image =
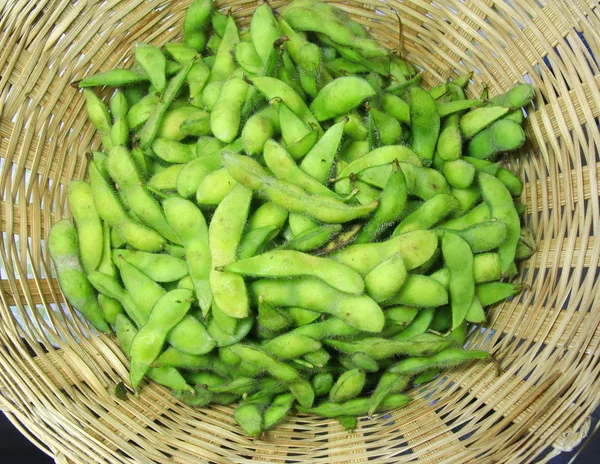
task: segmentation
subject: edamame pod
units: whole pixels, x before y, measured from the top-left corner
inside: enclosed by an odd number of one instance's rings
[[[483,107],[472,110],[464,115],[460,120],[460,128],[463,135],[466,139],[471,139],[479,132],[487,127],[495,121],[499,119],[507,113],[508,113],[509,109],[501,106],[489,106],[487,107]]]
[[[156,138],[152,144],[152,151],[157,157],[169,163],[184,164],[196,159],[196,144],[186,144],[164,138]]]
[[[448,303],[448,293],[442,284],[430,277],[416,274],[411,274],[406,277],[404,284],[399,292],[390,299],[385,301],[387,305],[402,305],[420,307],[435,307],[444,305]]]
[[[88,183],[81,181],[72,181],[68,188],[69,206],[76,224],[79,248],[79,254],[83,268],[87,274],[97,269],[102,259],[104,234],[101,220],[95,207],[91,189]]]
[[[134,45],[134,53],[136,61],[144,70],[148,76],[149,79],[152,86],[161,94],[165,91],[166,85],[166,60],[162,52],[157,48],[151,45],[142,43],[139,43]]]
[[[111,176],[116,182],[132,213],[142,222],[158,232],[164,237],[174,243],[179,243],[179,240],[167,222],[161,207],[159,203],[151,196],[142,184],[139,174],[128,150],[122,146],[116,146],[112,148],[107,161],[107,167]]]
[[[220,95],[213,108],[210,115],[210,126],[212,131],[216,138],[226,143],[232,142],[236,137],[239,131],[240,119],[240,111],[246,97],[248,86],[246,82],[241,79],[231,77],[225,82],[222,88]]]
[[[393,237],[401,234],[418,230],[426,230],[432,227],[455,209],[458,205],[457,201],[452,195],[443,193],[433,196],[424,202],[413,212],[403,219],[393,232]]]
[[[173,328],[181,321],[188,311],[193,300],[193,295],[191,291],[183,289],[178,289],[167,293],[155,304],[148,320],[136,335],[131,345],[131,361],[130,378],[132,386],[135,390],[153,361],[159,356],[163,344],[169,332]]]
[[[339,180],[348,177],[353,173],[358,173],[368,168],[389,164],[394,161],[403,162],[403,164],[412,164],[419,167],[420,163],[419,159],[411,149],[402,145],[388,145],[390,146],[381,147],[370,152],[356,160],[350,163],[336,176],[335,180]]]
[[[520,221],[510,193],[500,180],[486,173],[479,173],[479,182],[484,200],[489,205],[491,216],[503,222],[507,225],[507,239],[498,247],[501,263],[501,269],[504,274],[507,271],[514,260],[519,239],[520,233]]]
[[[330,197],[314,196],[309,195],[294,185],[284,181],[280,181],[268,175],[259,163],[248,157],[236,155],[225,152],[222,156],[224,164],[233,178],[243,185],[264,194],[269,200],[278,205],[291,211],[307,214],[321,221],[331,223],[342,223],[366,215],[376,207],[377,203],[364,206],[349,206],[340,201]]]
[[[114,257],[121,256],[127,261],[156,282],[171,282],[182,278],[188,275],[188,267],[185,260],[163,253],[150,253],[139,251],[123,249],[125,250],[113,250]]]
[[[321,89],[310,105],[310,110],[318,121],[322,121],[346,114],[355,108],[368,98],[374,95],[375,91],[368,82],[363,79],[356,77],[349,76],[336,79]]]
[[[202,212],[190,201],[179,198],[171,198],[163,201],[163,206],[167,220],[185,247],[187,264],[193,283],[198,302],[204,316],[208,313],[212,302],[212,295],[209,280],[212,265],[212,261],[209,243],[208,229]]]
[[[58,280],[62,290],[68,302],[74,307],[99,330],[107,333],[111,331],[95,296],[91,285],[86,276],[79,260],[79,248],[76,230],[72,222],[66,218],[52,225],[48,239],[49,251],[56,267]]]
[[[440,118],[435,101],[428,92],[419,87],[411,87],[410,94],[410,116],[411,132],[412,136],[411,141],[411,147],[416,154],[423,160],[429,162],[433,159],[433,155],[435,150],[440,128]]]
[[[274,106],[269,106],[250,117],[245,124],[241,135],[244,151],[249,155],[255,155],[263,151],[263,148],[267,140],[274,136],[280,130],[278,113]]]
[[[470,141],[468,147],[468,156],[480,159],[493,158],[496,154],[517,149],[521,147],[525,141],[525,134],[520,124],[508,119],[500,119],[487,128],[476,134]]]
[[[363,228],[356,239],[356,243],[368,243],[373,241],[391,224],[398,220],[405,208],[408,191],[405,177],[397,162],[394,162],[392,166],[393,170],[389,177],[385,187],[379,198],[380,203],[372,218],[367,223]]]
[[[365,276],[364,280],[367,293],[377,302],[383,301],[391,297],[399,291],[404,283],[407,273],[405,265],[399,253],[396,253],[376,266]]]
[[[256,277],[283,277],[306,276],[315,277],[323,281],[333,288],[343,292],[359,295],[364,292],[364,283],[362,277],[355,271],[349,267],[327,258],[322,258],[291,250],[275,250],[250,258],[233,262],[223,266],[224,271]]]
[[[372,299],[365,295],[356,296],[343,293],[336,290],[316,279],[308,278],[302,278],[292,281],[275,281],[261,280],[254,282],[250,285],[251,295],[255,303],[261,294],[266,303],[276,306],[297,306],[317,311],[331,314],[341,319],[354,327],[367,332],[379,332],[383,328],[384,322],[383,313],[379,307]]]
[[[175,368],[169,367],[149,368],[146,373],[149,378],[160,384],[181,392],[186,392],[190,393],[194,391],[187,383],[181,374]],[[126,355],[130,357],[133,341],[138,333],[137,329],[125,315],[118,315],[115,324],[115,330],[119,344]]]
[[[218,206],[211,221],[209,229],[209,241],[213,267],[225,266],[236,260],[237,251],[247,218],[253,191],[238,183]],[[245,318],[249,313],[246,287],[242,277],[233,273],[214,270],[210,271],[210,285],[214,300],[225,314],[237,318]]]
[[[293,332],[290,332],[279,336],[263,344],[262,347],[265,351],[275,357],[282,359],[293,359],[321,348],[321,343],[313,338]]]
[[[271,139],[266,142],[264,146],[263,156],[266,165],[276,178],[295,184],[310,194],[317,195],[331,196],[337,199],[337,195],[316,179],[303,171],[297,166],[294,160],[283,146]]]
[[[139,250],[152,252],[160,250],[165,245],[165,239],[155,231],[145,226],[130,219],[125,212],[117,197],[94,163],[92,162],[89,167],[89,178],[95,205],[100,217],[119,233],[127,243]]]
[[[352,245],[345,248],[331,255],[331,258],[353,268],[358,271],[361,275],[365,275],[381,262],[397,253],[402,257],[407,270],[409,271],[425,263],[433,254],[437,248],[438,242],[436,233],[432,231],[416,231],[397,236],[385,241],[376,243]]]
[[[452,311],[452,329],[457,328],[463,321],[469,309],[472,304],[475,293],[475,283],[473,269],[473,255],[470,247],[467,242],[455,234],[449,233],[443,235],[442,242],[442,251],[445,263],[449,270],[450,278],[449,286],[450,300]]]

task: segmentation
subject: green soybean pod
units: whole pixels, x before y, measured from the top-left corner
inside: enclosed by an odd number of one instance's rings
[[[445,263],[449,270],[450,274],[449,290],[450,294],[450,300],[452,311],[452,327],[456,328],[462,323],[469,309],[472,304],[475,293],[475,282],[473,270],[473,255],[470,247],[467,242],[457,235],[452,233],[446,233],[442,239],[442,251]]]
[[[442,169],[443,174],[450,185],[455,188],[461,188],[463,189],[469,187],[474,181],[476,169],[472,164],[460,159],[444,162]]]
[[[263,427],[263,413],[264,407],[253,402],[241,402],[236,408],[234,414],[236,421],[248,436],[259,437],[264,432]]]
[[[183,43],[192,47],[199,52],[203,51],[204,45],[201,40],[198,40],[197,33],[205,30],[210,20],[213,7],[213,4],[211,0],[194,0],[189,6],[184,17],[183,30]]]
[[[471,139],[479,132],[487,127],[508,113],[509,109],[501,106],[489,106],[485,107],[477,108],[470,111],[460,118],[460,122],[459,123],[462,135],[466,139]]]
[[[117,316],[124,313],[123,307],[118,300],[105,296],[107,295],[100,294],[98,296],[98,302],[102,311],[104,317],[108,323],[114,326],[115,325]]]
[[[163,170],[153,175],[148,181],[147,186],[160,191],[172,191],[176,190],[177,184],[177,177],[185,165],[183,164],[179,164],[170,166]]]
[[[358,295],[362,294],[364,290],[364,283],[360,274],[349,267],[327,258],[323,258],[292,250],[275,250],[251,258],[235,261],[222,267],[224,271],[255,277],[282,277],[307,276],[315,277],[325,282],[330,286],[346,293]]]
[[[62,291],[68,301],[74,307],[99,330],[107,333],[111,331],[99,305],[89,281],[86,276],[79,260],[79,247],[77,233],[73,224],[69,219],[63,219],[52,226],[48,239],[49,250],[57,271],[58,280]]]
[[[238,136],[240,121],[240,112],[248,90],[248,84],[241,79],[235,78],[229,78],[223,85],[220,95],[213,108],[210,115],[210,127],[216,138],[226,143],[232,142]]]
[[[388,226],[397,221],[405,209],[408,192],[406,181],[403,171],[399,167],[398,163],[394,162],[392,166],[392,172],[389,177],[385,187],[379,198],[379,205],[373,216],[362,229],[357,238],[355,243],[368,243],[374,241]]]
[[[176,141],[164,138],[157,137],[152,144],[152,153],[162,160],[172,164],[184,164],[196,159],[196,148],[195,144],[188,144],[180,143]]]
[[[533,87],[529,84],[517,84],[505,93],[493,97],[489,102],[493,105],[498,105],[510,108],[519,108],[527,105],[533,99],[535,92]]]
[[[415,375],[425,371],[433,367],[449,367],[456,366],[469,361],[481,359],[488,359],[490,356],[488,352],[477,350],[465,350],[457,348],[449,348],[429,358],[414,357],[403,360],[390,368],[388,372],[405,375]]]
[[[444,305],[448,303],[448,293],[444,287],[438,282],[430,277],[416,274],[409,274],[406,278],[404,283],[399,292],[390,299],[385,302],[389,305],[402,305],[420,307],[435,307]]]
[[[333,385],[329,393],[329,399],[334,402],[339,402],[346,401],[355,397],[358,396],[364,387],[366,379],[366,375],[365,372],[358,369],[353,369],[343,373]]]
[[[132,387],[136,388],[154,360],[158,357],[169,332],[173,328],[181,321],[188,311],[193,300],[193,292],[183,289],[177,289],[167,293],[156,302],[147,321],[134,338],[131,347],[131,363],[130,376]]]
[[[323,396],[328,394],[332,387],[334,382],[333,375],[330,373],[318,373],[313,376],[311,382],[316,396]]]
[[[484,201],[460,217],[452,219],[441,224],[439,227],[455,230],[462,230],[479,223],[490,221],[491,217],[489,206]]]
[[[337,236],[342,230],[342,226],[338,224],[331,224],[333,225],[316,226],[306,230],[295,236],[291,239],[279,246],[278,249],[291,249],[304,252],[315,250],[325,245]]]
[[[432,161],[440,129],[440,118],[435,101],[428,92],[419,87],[411,87],[410,94],[410,116],[411,132],[412,136],[411,141],[411,147],[416,154],[424,161]]]
[[[465,189],[460,189],[452,188],[451,193],[456,199],[458,203],[458,207],[451,215],[451,217],[456,218],[461,217],[473,208],[474,208],[481,198],[481,193],[478,185],[473,184]]]
[[[80,88],[103,86],[109,86],[116,87],[129,85],[143,82],[148,80],[148,76],[133,71],[128,69],[117,68],[90,76],[89,76],[81,80],[73,82],[72,85],[76,85]]]
[[[155,110],[143,126],[139,133],[140,139],[140,147],[144,150],[150,147],[152,142],[158,133],[163,118],[165,113],[181,89],[194,62],[190,61],[172,78],[169,81],[160,101]]]
[[[117,277],[117,273],[116,269],[112,260],[111,233],[110,227],[107,223],[103,221],[102,225],[103,231],[103,236],[102,240],[103,246],[102,258],[97,268],[98,271],[115,278]]]
[[[389,164],[395,161],[402,162],[401,167],[404,164],[413,164],[420,167],[420,161],[416,154],[409,148],[402,145],[390,145],[375,149],[344,167],[334,180],[338,180],[360,172],[368,168]]]
[[[365,276],[364,280],[367,293],[377,302],[383,301],[391,297],[398,292],[404,283],[407,273],[405,265],[399,253],[396,253],[391,256],[375,267]]]
[[[103,252],[103,230],[101,220],[96,210],[90,186],[86,182],[80,181],[72,181],[69,185],[68,189],[69,205],[71,211],[77,228],[80,258],[84,269],[87,274],[97,269],[101,261]]]
[[[303,158],[299,166],[306,173],[314,178],[318,181],[324,184],[327,180],[333,165],[333,161],[337,152],[343,133],[346,123],[345,119],[331,126]]]
[[[433,306],[429,308],[424,308],[420,309],[414,319],[399,333],[392,336],[391,339],[397,341],[404,341],[409,340],[418,335],[425,334],[432,324],[436,310]]]
[[[473,253],[482,253],[496,248],[506,240],[507,232],[507,226],[504,222],[498,221],[485,221],[473,225],[461,230],[453,230],[453,233],[458,235],[469,244]],[[438,228],[443,233],[449,229]]]
[[[276,98],[280,98],[286,105],[308,125],[315,128],[321,135],[322,131],[319,123],[306,104],[302,97],[291,87],[287,83],[275,78],[267,76],[255,76],[248,78],[254,87],[269,100]]]
[[[291,410],[295,399],[292,393],[283,393],[276,396],[273,400],[270,406],[268,406],[264,413],[263,422],[263,426],[265,431],[274,427],[286,417]]]
[[[86,100],[86,106],[88,117],[94,126],[100,133],[105,150],[109,150],[112,146],[111,135],[111,120],[108,109],[104,103],[92,90],[84,89],[83,93]]]
[[[234,261],[247,218],[253,191],[238,183],[219,205],[214,214],[209,229],[209,241],[213,267],[224,266]],[[241,276],[228,272],[212,270],[210,274],[210,284],[214,300],[227,315],[237,318],[244,318],[249,314],[246,287]]]
[[[376,388],[371,397],[369,402],[368,415],[371,416],[376,411],[387,396],[394,391],[396,392],[404,390],[410,381],[410,376],[396,374],[386,371],[380,378]]]
[[[346,77],[341,77],[326,85],[316,96],[310,106],[312,112],[318,121],[322,121],[346,114],[355,108],[366,99],[374,95],[375,91],[367,81],[357,77],[348,76]]]
[[[107,167],[111,176],[117,184],[131,211],[141,222],[155,230],[171,242],[177,243],[180,242],[167,222],[160,205],[141,183],[141,179],[129,151],[124,146],[116,146],[112,148],[107,161]]]
[[[310,195],[298,187],[288,182],[281,181],[269,175],[263,167],[256,161],[246,156],[241,156],[229,153],[223,153],[222,158],[224,164],[230,173],[240,184],[257,191],[278,205],[291,211],[306,214],[320,221],[330,223],[344,223],[366,215],[377,207],[377,202],[362,206],[350,206],[334,198],[314,195]]]
[[[219,204],[237,183],[229,174],[227,170],[222,168],[208,174],[201,182],[196,193],[196,202],[200,205],[211,205],[215,206]]]
[[[144,70],[148,76],[151,84],[158,92],[160,95],[164,93],[166,86],[166,60],[162,52],[157,48],[151,45],[142,43],[138,43],[134,45],[134,53],[136,61]]]
[[[212,302],[212,294],[209,280],[212,267],[212,261],[209,243],[208,229],[202,212],[190,201],[179,198],[171,198],[163,201],[163,206],[167,220],[183,244],[186,252],[186,260],[198,302],[204,316],[208,313]]]
[[[282,35],[280,27],[269,4],[265,3],[257,8],[254,12],[250,26],[251,36],[252,43],[256,51],[262,62],[266,62],[269,58],[274,42]]]
[[[163,253],[151,253],[127,249],[123,250],[113,250],[113,256],[121,256],[127,261],[156,282],[171,282],[182,278],[188,275],[188,267],[185,260]]]
[[[103,273],[102,272],[94,271],[88,277],[90,282],[98,292],[120,302],[127,314],[135,323],[139,328],[143,325],[147,317],[138,307],[116,279],[116,278]]]
[[[182,168],[177,177],[176,184],[178,194],[185,198],[191,198],[196,194],[199,186],[204,178],[209,174],[222,167],[221,155],[217,153],[203,156],[189,162]]]
[[[370,398],[354,398],[343,403],[323,402],[313,408],[306,408],[301,405],[297,406],[298,411],[316,414],[324,417],[335,418],[342,416],[363,416],[369,412]],[[412,400],[409,396],[401,394],[390,394],[383,399],[375,411],[387,411],[396,409],[408,403]]]
[[[480,159],[494,158],[497,154],[518,149],[525,143],[525,134],[520,124],[509,119],[500,119],[487,128],[476,134],[470,141],[468,145],[468,156]]]
[[[274,338],[263,344],[262,347],[265,351],[275,357],[282,359],[292,359],[300,357],[307,353],[318,350],[321,346],[320,342],[310,337],[298,333],[290,332]]]
[[[507,225],[507,239],[498,247],[501,263],[501,269],[504,274],[507,271],[514,260],[520,235],[520,222],[518,214],[514,206],[511,194],[500,180],[486,173],[479,173],[479,182],[485,202],[489,205],[491,216],[503,222]]]
[[[161,122],[157,136],[163,138],[175,141],[180,141],[189,136],[205,136],[210,134],[209,114],[202,109],[192,105],[184,104],[183,105],[172,108],[165,112],[162,122]]]
[[[181,392],[187,391],[189,393],[194,392],[193,388],[189,386],[181,374],[174,367],[162,367],[158,368],[151,368],[146,371],[149,378],[160,384]],[[119,344],[126,355],[130,357],[133,341],[137,335],[138,331],[131,321],[126,316],[121,314],[116,317],[115,326],[115,331]]]
[[[411,213],[403,219],[393,232],[393,237],[401,234],[418,230],[426,230],[432,227],[453,211],[457,206],[457,200],[450,194],[441,193],[428,199],[418,207],[415,211]]]
[[[268,246],[270,241],[274,238],[278,231],[277,227],[273,226],[266,226],[259,228],[250,230],[242,236],[238,250],[238,257],[240,260],[250,258],[263,252],[264,248]]]
[[[516,284],[504,282],[490,282],[486,283],[478,284],[475,289],[475,294],[483,307],[491,305],[517,294],[525,288],[525,285],[521,284]]]
[[[277,110],[273,106],[269,106],[256,113],[249,118],[243,127],[241,137],[244,150],[248,155],[255,155],[261,152],[267,140],[280,131],[279,122],[279,118]]]
[[[500,167],[496,175],[497,178],[500,179],[512,196],[516,197],[522,194],[523,184],[519,178],[514,173],[507,169]]]
[[[222,40],[217,51],[214,65],[212,67],[211,74],[209,78],[209,82],[224,80],[226,79],[235,71],[236,67],[234,59],[234,53],[235,45],[240,41],[237,27],[235,23],[234,18],[231,16],[227,18],[225,30],[222,36]]]
[[[159,102],[159,98],[154,92],[143,97],[129,108],[126,117],[127,123],[130,129],[134,130],[146,122],[157,108]]]
[[[293,330],[294,333],[305,335],[317,340],[325,338],[350,337],[358,334],[359,330],[338,317],[329,317],[329,318],[320,322],[314,322],[314,320],[307,319],[308,323]],[[292,308],[288,308],[289,314],[293,314]]]
[[[367,295],[354,296],[341,292],[316,279],[310,278],[300,278],[293,281],[276,280],[272,281],[264,280],[255,281],[250,286],[250,291],[253,302],[257,302],[259,295],[263,297],[265,302],[277,306],[296,306],[331,314],[341,319],[345,322],[360,330],[378,332],[383,328],[384,320],[382,309]]]
[[[381,101],[383,110],[392,116],[400,122],[408,124],[410,123],[410,108],[408,104],[398,96],[388,93],[384,93]]]
[[[158,251],[164,246],[165,242],[164,238],[159,234],[153,230],[129,218],[111,187],[101,174],[96,165],[92,162],[89,167],[89,178],[95,205],[100,217],[119,233],[124,240],[135,248],[144,251]]]
[[[438,239],[435,231],[415,231],[396,236],[388,240],[381,242],[366,244],[351,245],[331,255],[332,258],[357,270],[361,275],[365,275],[377,265],[394,254],[399,253],[402,257],[407,270],[409,271],[418,267],[431,258],[438,246]]]

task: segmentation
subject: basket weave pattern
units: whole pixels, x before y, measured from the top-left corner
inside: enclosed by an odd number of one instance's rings
[[[140,395],[121,402],[113,396],[115,384],[128,377],[128,363],[113,337],[90,335],[89,326],[65,303],[51,267],[45,238],[52,223],[69,214],[65,188],[70,179],[83,179],[88,165],[84,153],[99,146],[101,141],[87,120],[83,96],[68,83],[89,74],[132,63],[132,42],[141,41],[159,45],[177,38],[188,1],[97,0],[0,1],[0,263],[0,407],[18,428],[59,463],[128,462],[312,462],[542,462],[577,445],[589,431],[589,415],[600,399],[600,363],[597,357],[600,333],[599,225],[598,178],[600,174],[600,6],[597,0],[456,0],[352,1],[336,4],[366,26],[389,48],[398,48],[398,13],[403,25],[403,54],[424,70],[425,85],[435,85],[461,72],[475,71],[468,95],[479,95],[485,84],[494,96],[518,82],[530,81],[537,90],[534,109],[529,112],[526,126],[530,142],[510,163],[526,182],[521,201],[527,204],[527,225],[535,231],[539,250],[521,266],[519,279],[530,287],[518,298],[492,309],[485,329],[470,337],[470,345],[490,350],[499,362],[499,374],[493,364],[477,364],[450,372],[427,387],[413,391],[416,401],[388,416],[362,420],[356,432],[346,433],[337,421],[297,415],[260,439],[249,439],[235,424],[231,408],[214,406],[199,411],[179,403],[161,386],[145,384]],[[238,0],[218,3],[246,25],[257,2]],[[275,9],[286,2],[270,2]]]

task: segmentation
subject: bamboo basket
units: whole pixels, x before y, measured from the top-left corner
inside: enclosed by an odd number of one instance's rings
[[[114,385],[128,377],[128,362],[113,338],[95,334],[63,298],[50,263],[45,239],[51,224],[68,214],[65,185],[72,179],[84,178],[87,166],[85,152],[100,145],[99,138],[87,120],[83,97],[68,84],[86,75],[131,63],[133,41],[161,44],[178,37],[188,1],[109,0],[105,1],[16,0],[0,2],[0,225],[1,280],[0,291],[0,409],[35,444],[59,463],[244,462],[405,462],[450,463],[543,462],[578,445],[589,432],[590,414],[600,401],[600,282],[598,275],[600,252],[598,178],[600,174],[600,5],[597,0],[420,0],[352,1],[336,4],[370,29],[375,37],[390,48],[398,48],[399,17],[403,25],[402,53],[424,71],[424,82],[432,86],[460,73],[474,71],[469,95],[478,95],[486,85],[494,96],[518,82],[530,81],[537,90],[534,108],[529,112],[526,125],[530,143],[509,162],[526,183],[521,199],[527,206],[527,224],[536,232],[538,251],[521,265],[519,279],[529,287],[522,295],[491,310],[487,326],[470,337],[470,346],[489,349],[499,362],[499,373],[492,364],[477,364],[451,371],[430,385],[413,391],[414,402],[390,415],[362,420],[356,432],[346,433],[337,421],[298,415],[260,439],[249,439],[235,424],[231,407],[194,409],[178,402],[162,387],[146,383],[140,395],[121,402],[114,397]],[[216,2],[247,25],[257,2],[239,0]],[[273,1],[274,9],[286,2]]]

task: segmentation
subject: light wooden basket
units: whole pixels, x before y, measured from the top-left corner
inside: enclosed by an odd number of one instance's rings
[[[260,439],[249,439],[235,424],[230,407],[191,408],[176,401],[164,388],[147,383],[140,395],[121,402],[113,396],[115,384],[127,378],[128,362],[112,337],[90,334],[89,326],[65,303],[49,261],[45,238],[52,223],[68,214],[65,187],[70,180],[84,178],[87,163],[84,153],[99,144],[99,138],[88,122],[83,98],[69,83],[88,74],[131,63],[133,41],[161,44],[178,37],[188,1],[105,0],[15,0],[0,2],[0,225],[1,282],[0,291],[0,408],[27,437],[59,463],[242,462],[444,462],[542,462],[577,445],[588,434],[590,413],[600,402],[600,281],[598,277],[600,212],[598,191],[600,136],[600,6],[597,0],[456,0],[352,1],[336,4],[370,29],[389,48],[398,48],[398,13],[403,25],[403,53],[425,71],[424,82],[432,86],[464,71],[475,71],[469,94],[478,95],[486,84],[494,96],[517,82],[530,81],[537,90],[534,109],[529,112],[526,125],[530,143],[510,163],[526,182],[521,201],[527,204],[527,224],[535,231],[539,251],[521,266],[519,279],[530,287],[521,297],[492,309],[486,329],[470,337],[470,345],[488,348],[500,362],[500,375],[490,363],[452,371],[432,384],[412,392],[416,401],[388,416],[361,420],[358,430],[347,434],[336,421],[298,415]],[[217,2],[247,25],[256,1]]]

